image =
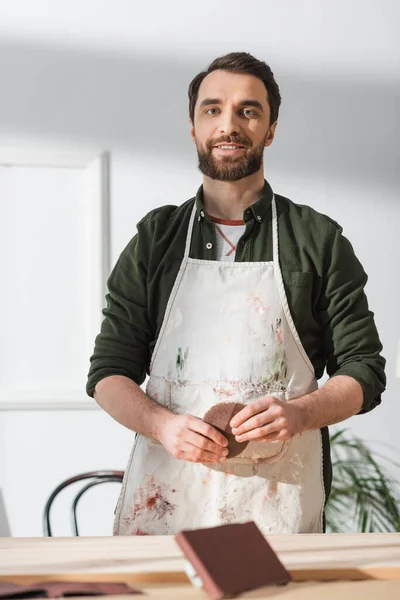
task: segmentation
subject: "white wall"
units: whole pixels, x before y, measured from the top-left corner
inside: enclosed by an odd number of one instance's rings
[[[396,231],[400,222],[399,134],[400,44],[398,33],[400,7],[396,0],[357,1],[353,0],[254,0],[248,4],[234,0],[193,2],[155,1],[143,3],[126,0],[2,1],[0,8],[0,131],[1,145],[81,149],[111,152],[111,258],[113,263],[135,231],[135,224],[148,210],[166,203],[180,204],[194,194],[201,180],[196,168],[196,156],[188,135],[187,87],[192,77],[217,55],[234,50],[245,50],[270,63],[280,86],[283,100],[276,140],[265,156],[266,175],[275,191],[330,215],[342,224],[370,276],[367,291],[383,341],[388,362],[388,388],[381,407],[369,415],[351,419],[350,427],[365,438],[390,444],[393,458],[400,450],[398,433],[400,380],[395,378],[396,349],[400,334],[399,244]],[[13,535],[40,535],[41,501],[60,478],[91,467],[124,469],[131,435],[96,411],[65,413],[58,412],[2,413],[0,481]],[[21,479],[12,496],[6,494],[13,476]],[[90,443],[81,440],[90,430]]]

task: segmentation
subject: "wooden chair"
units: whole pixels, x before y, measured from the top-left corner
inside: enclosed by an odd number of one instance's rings
[[[71,525],[75,536],[79,536],[77,520],[77,507],[80,499],[86,491],[93,487],[103,483],[112,482],[123,482],[124,471],[100,470],[80,474],[65,480],[56,487],[49,497],[46,503],[43,514],[43,532],[44,536],[48,537],[52,536],[52,531],[50,521],[50,513],[52,505],[55,499],[60,492],[70,485],[79,481],[86,480],[91,480],[82,487],[75,496],[71,508]]]

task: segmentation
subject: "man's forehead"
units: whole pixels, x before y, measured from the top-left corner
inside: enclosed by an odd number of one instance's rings
[[[262,80],[252,75],[235,73],[223,70],[216,70],[207,75],[201,83],[199,90],[198,97],[199,102],[206,97],[219,98],[222,102],[233,100],[240,102],[243,98],[253,98],[259,101],[264,105],[268,105],[268,94],[265,86]]]

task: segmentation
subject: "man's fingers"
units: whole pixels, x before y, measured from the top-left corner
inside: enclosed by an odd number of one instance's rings
[[[232,433],[236,436],[241,435],[254,429],[262,427],[274,421],[274,417],[268,413],[270,411],[265,411],[260,413],[259,413],[254,416],[249,418],[239,427],[232,429]]]
[[[208,452],[214,455],[215,460],[219,460],[223,456],[227,456],[228,452],[228,449],[221,446],[203,435],[190,430],[186,434],[186,441],[193,445],[195,447]]]
[[[281,431],[282,427],[278,420],[273,422],[267,425],[261,427],[255,428],[241,435],[235,435],[235,439],[239,442],[250,441],[261,441],[261,439],[271,435],[275,436]]]
[[[192,431],[199,433],[205,437],[210,439],[220,446],[227,447],[228,443],[227,439],[216,429],[210,425],[206,423],[200,419],[194,417],[190,420],[189,427]]]
[[[177,457],[184,460],[201,463],[216,463],[221,462],[221,457],[207,450],[203,450],[187,442],[182,447],[181,452],[181,456]],[[223,461],[226,459],[222,459]]]
[[[236,428],[240,427],[243,423],[254,415],[267,410],[275,399],[275,398],[271,396],[267,396],[249,404],[235,415],[230,424],[232,428]]]

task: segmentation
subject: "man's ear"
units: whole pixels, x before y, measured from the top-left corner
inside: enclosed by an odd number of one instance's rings
[[[193,123],[191,119],[189,119],[190,127],[190,135],[191,137],[193,142],[195,143],[195,129]]]
[[[276,120],[270,127],[268,133],[265,143],[265,147],[267,147],[271,145],[273,141],[275,136],[275,132],[277,125],[278,122]]]

